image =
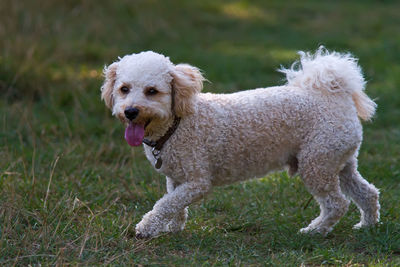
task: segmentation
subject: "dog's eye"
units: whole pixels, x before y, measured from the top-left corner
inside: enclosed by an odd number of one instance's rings
[[[146,95],[150,96],[155,95],[158,93],[157,89],[153,87],[150,87],[146,89]]]
[[[125,94],[127,94],[129,92],[129,88],[125,86],[124,86],[120,88],[120,91]]]

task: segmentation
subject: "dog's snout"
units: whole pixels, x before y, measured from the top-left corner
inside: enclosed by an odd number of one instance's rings
[[[139,109],[135,108],[128,108],[124,110],[124,113],[127,119],[131,120],[135,119],[138,115],[139,113]]]

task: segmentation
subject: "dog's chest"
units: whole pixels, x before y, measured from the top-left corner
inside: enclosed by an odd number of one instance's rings
[[[173,179],[177,182],[184,182],[184,172],[180,166],[180,162],[178,162],[174,155],[170,154],[167,148],[163,148],[160,152],[159,156],[157,158],[153,155],[151,147],[145,145],[144,148],[146,156],[150,163],[156,171]]]

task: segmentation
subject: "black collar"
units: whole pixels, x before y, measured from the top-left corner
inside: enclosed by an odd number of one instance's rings
[[[174,119],[173,124],[172,124],[164,135],[156,141],[154,141],[147,139],[143,139],[143,143],[153,148],[158,151],[161,151],[162,148],[167,141],[173,134],[178,127],[181,119],[180,117],[175,116]]]

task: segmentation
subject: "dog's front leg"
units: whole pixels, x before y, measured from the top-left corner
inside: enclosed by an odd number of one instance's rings
[[[167,226],[170,221],[181,211],[192,203],[200,199],[209,192],[211,187],[210,182],[206,181],[190,181],[182,184],[178,186],[171,192],[165,195],[159,200],[156,203],[151,211],[144,215],[141,221],[136,226],[136,238],[147,238],[156,236],[162,232],[168,232],[169,230]]]
[[[186,207],[180,211],[178,211],[168,224],[167,227],[167,231],[170,232],[175,232],[182,231],[184,228],[187,220],[188,214],[188,207]],[[174,180],[169,177],[166,177],[166,185],[167,191],[168,193],[172,193],[175,189],[175,188],[179,186],[180,183],[175,182]]]

